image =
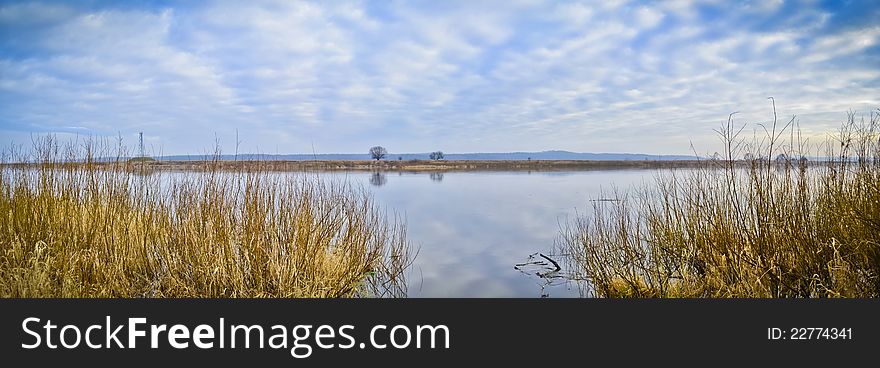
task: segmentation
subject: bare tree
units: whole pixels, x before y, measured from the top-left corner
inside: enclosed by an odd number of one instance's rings
[[[429,156],[431,160],[442,160],[444,157],[444,155],[442,151],[434,151],[436,152],[431,152]]]
[[[378,160],[382,159],[387,155],[387,151],[384,147],[380,146],[373,146],[375,147],[370,148],[369,152],[371,156],[372,159]]]

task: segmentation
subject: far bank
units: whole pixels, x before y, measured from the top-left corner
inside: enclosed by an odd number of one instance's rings
[[[269,161],[243,161],[217,160],[213,161],[150,161],[133,163],[133,165],[154,169],[175,170],[199,170],[217,167],[224,170],[246,170],[253,169],[283,171],[398,171],[421,172],[483,171],[571,171],[594,170],[647,169],[691,168],[710,166],[714,164],[712,160],[478,160],[385,160],[375,161],[353,160]]]

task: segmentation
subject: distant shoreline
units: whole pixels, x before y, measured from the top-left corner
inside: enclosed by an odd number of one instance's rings
[[[239,171],[267,170],[272,171],[372,171],[411,172],[524,171],[552,172],[557,171],[628,170],[636,170],[722,167],[727,165],[727,161],[710,159],[696,160],[383,160],[379,161],[351,160],[247,160],[159,161],[155,160],[135,161],[118,161],[132,168],[141,168],[149,170],[188,171],[220,170]],[[31,163],[0,163],[0,167],[38,165]],[[737,167],[749,167],[751,161],[739,160],[734,162]],[[94,162],[95,165],[110,165],[117,161]],[[820,164],[826,161],[809,161],[808,166]],[[774,166],[779,166],[784,164],[774,162]],[[70,166],[75,163],[65,163]]]
[[[641,154],[637,153],[576,152],[552,150],[551,151],[529,152],[483,152],[461,153],[442,153],[442,159],[449,161],[522,161],[532,160],[553,161],[573,161],[577,160],[596,161],[693,160],[697,160],[701,158],[694,155]],[[219,155],[219,159],[224,161],[239,160],[266,161],[373,161],[371,154],[329,153],[327,154],[241,154],[237,155],[225,154]],[[409,161],[417,160],[422,161],[428,161],[432,159],[430,153],[390,153],[383,158],[388,161],[396,160]],[[218,158],[211,154],[206,155],[165,155],[152,158],[161,161],[203,161]]]
[[[577,171],[627,169],[658,169],[706,167],[714,162],[709,160],[502,160],[389,160],[373,161],[351,160],[275,161],[222,161],[158,161],[144,162],[143,166],[150,169],[167,170],[203,170],[217,165],[222,170],[250,170],[255,169],[277,171],[391,171],[414,172],[488,171]],[[141,165],[141,163],[131,163],[131,165]]]

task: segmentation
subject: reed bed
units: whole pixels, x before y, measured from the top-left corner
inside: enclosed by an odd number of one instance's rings
[[[725,153],[711,162],[711,167],[661,173],[654,184],[635,191],[619,191],[602,197],[615,197],[617,201],[594,201],[592,215],[580,217],[564,228],[556,245],[570,255],[570,265],[585,283],[584,293],[590,296],[607,297],[877,297],[880,293],[880,125],[880,110],[873,111],[867,120],[850,113],[837,134],[823,145],[824,157],[819,163],[801,159],[809,150],[809,141],[800,137],[793,118],[788,124],[777,124],[774,104],[774,119],[760,139],[743,140],[729,117],[727,124],[717,131],[725,146]]]
[[[140,161],[124,159],[124,148],[89,142],[61,146],[52,136],[36,140],[31,155],[12,154],[5,159],[19,164],[5,164],[0,173],[0,295],[7,297],[366,297],[406,296],[404,272],[412,260],[402,219],[383,214],[366,191],[340,182],[329,182],[305,175],[271,173],[252,165],[247,170],[227,171],[219,160],[203,162],[200,170],[183,173],[151,172]]]

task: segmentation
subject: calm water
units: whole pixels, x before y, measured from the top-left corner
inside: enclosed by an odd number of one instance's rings
[[[577,284],[566,279],[564,255],[554,254],[553,246],[562,226],[579,215],[590,215],[592,210],[591,200],[611,196],[611,189],[628,190],[651,182],[658,170],[598,170],[569,172],[481,172],[417,173],[324,172],[316,175],[331,181],[345,181],[371,191],[378,205],[388,212],[403,216],[406,220],[407,238],[419,252],[407,274],[408,297],[579,297],[580,292]],[[557,261],[564,268],[558,272],[550,261],[541,255]],[[170,175],[190,175],[182,172],[175,172]],[[165,176],[162,182],[166,183],[170,176]]]
[[[578,214],[588,214],[591,207],[590,199],[599,198],[603,190],[631,188],[652,180],[655,170],[610,170],[604,171],[556,172],[526,172],[370,173],[356,172],[319,174],[326,177],[341,178],[371,189],[379,205],[390,211],[405,215],[408,239],[420,250],[407,278],[410,297],[576,297],[580,295],[577,285],[562,278],[541,277],[535,274],[553,271],[554,266],[539,254],[558,259],[561,255],[553,254],[553,244],[562,225]]]

